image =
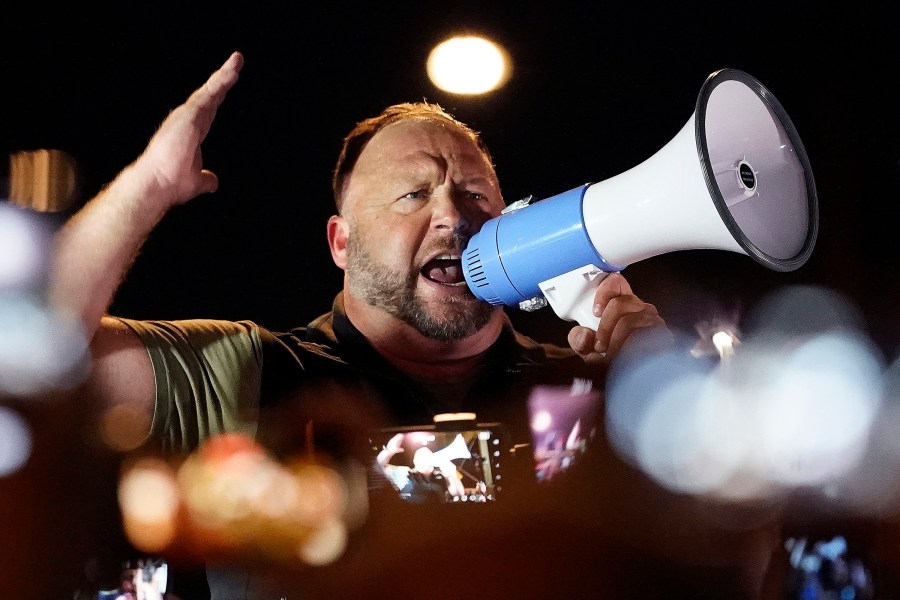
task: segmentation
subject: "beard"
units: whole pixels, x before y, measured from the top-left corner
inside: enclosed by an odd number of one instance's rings
[[[372,306],[382,309],[407,324],[426,337],[437,341],[450,342],[462,340],[480,331],[490,320],[496,308],[477,299],[468,290],[465,296],[447,296],[432,300],[423,299],[417,289],[418,271],[403,272],[376,262],[365,248],[365,238],[351,222],[347,245],[348,263],[346,267],[349,291]],[[465,245],[462,237],[455,234],[434,245],[433,250],[458,250]]]

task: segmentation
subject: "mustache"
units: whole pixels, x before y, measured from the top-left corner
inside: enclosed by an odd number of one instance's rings
[[[439,239],[435,240],[428,245],[426,251],[427,255],[440,250],[453,251],[462,251],[466,246],[471,236],[454,232]]]

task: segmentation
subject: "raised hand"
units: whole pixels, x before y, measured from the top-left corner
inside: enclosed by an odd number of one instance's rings
[[[236,51],[186,101],[171,112],[152,137],[143,153],[66,223],[58,235],[49,295],[60,310],[80,317],[87,337],[92,338],[123,277],[150,232],[171,207],[218,188],[218,177],[203,167],[201,146],[226,95],[236,82],[243,63],[243,56]]]
[[[215,191],[219,185],[217,175],[203,168],[201,145],[208,134],[219,107],[237,80],[243,64],[243,55],[235,51],[218,70],[182,104],[172,111],[160,126],[141,155],[131,166],[132,176],[138,178],[137,185],[148,190],[147,198],[160,202],[166,208],[189,200],[199,195]]]

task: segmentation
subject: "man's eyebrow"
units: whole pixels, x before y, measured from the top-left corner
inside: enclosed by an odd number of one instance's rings
[[[496,180],[489,176],[485,175],[464,176],[459,181],[455,182],[455,186],[483,186],[491,188],[499,187]]]
[[[478,175],[471,177],[464,177],[464,181],[470,183],[486,183],[490,184],[493,180],[490,177],[482,175]]]

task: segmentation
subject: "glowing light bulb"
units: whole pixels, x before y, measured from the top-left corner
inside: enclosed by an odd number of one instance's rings
[[[430,79],[438,88],[452,93],[473,95],[486,93],[495,90],[508,80],[511,68],[507,53],[496,43],[478,36],[462,36],[451,38],[437,45],[431,52],[427,60],[427,72]]]
[[[736,340],[731,333],[724,331],[719,331],[712,335],[712,341],[722,360],[729,358],[733,353]]]

